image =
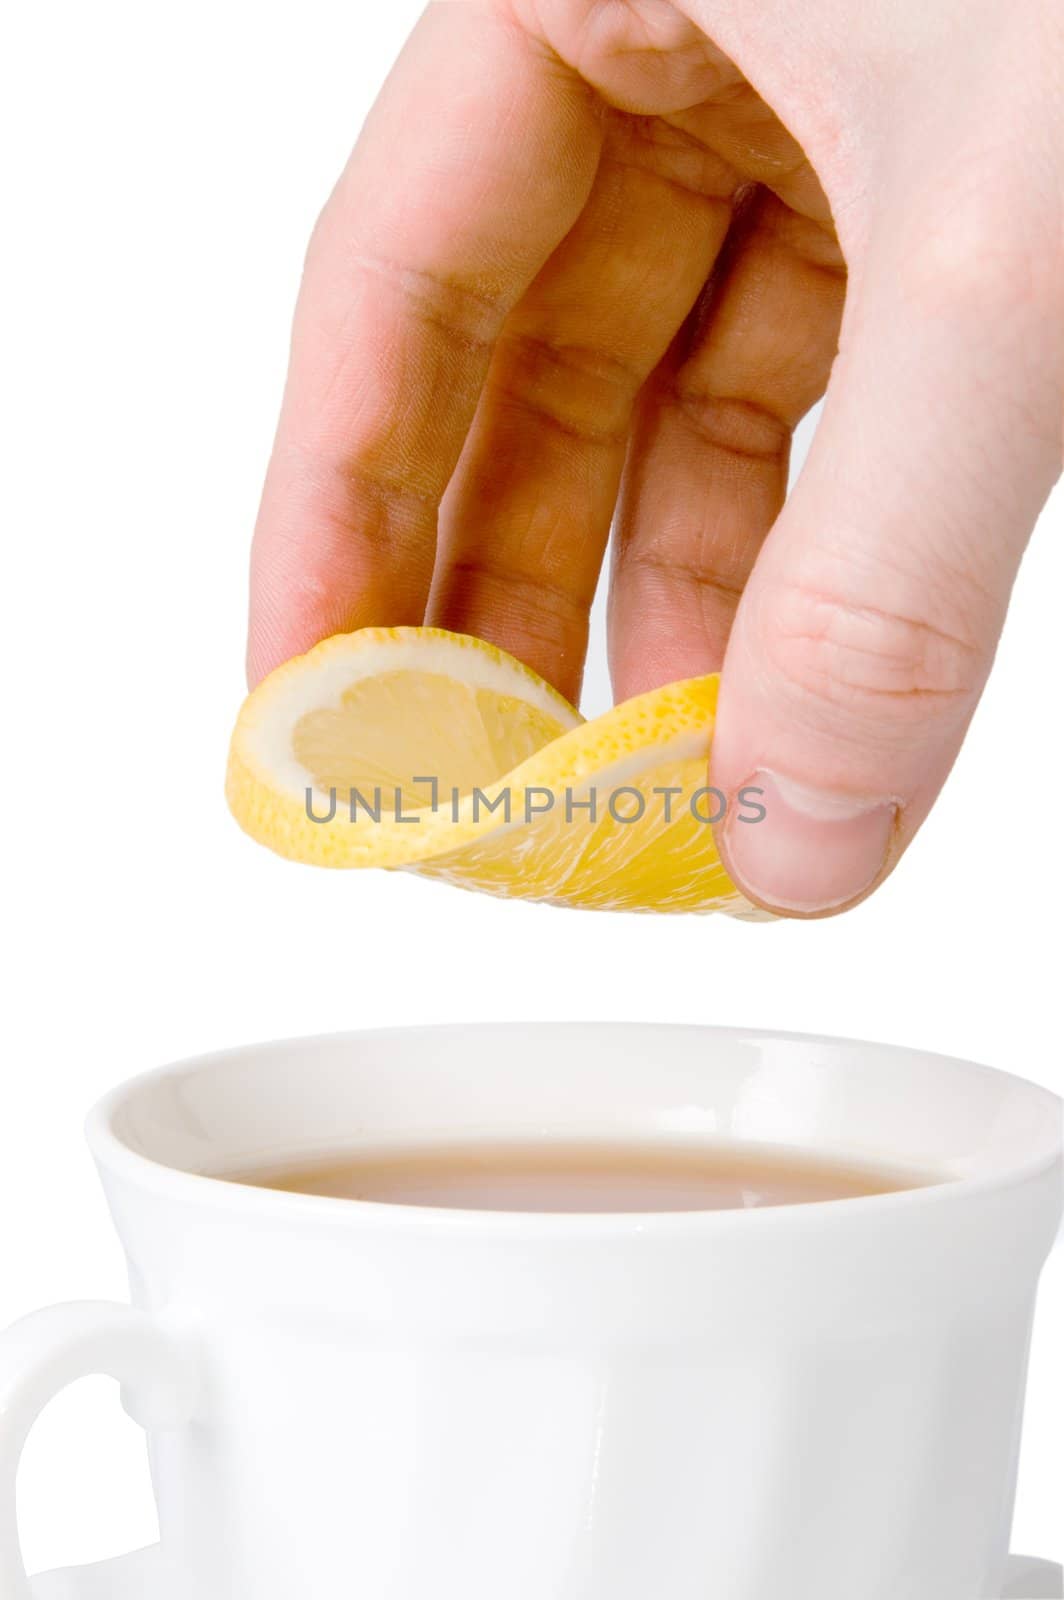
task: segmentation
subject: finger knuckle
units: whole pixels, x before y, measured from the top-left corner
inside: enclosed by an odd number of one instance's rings
[[[986,661],[973,631],[964,622],[936,618],[913,596],[910,603],[867,601],[826,586],[792,583],[772,588],[763,596],[757,619],[757,637],[770,671],[788,690],[796,713],[839,723],[856,730],[865,725],[884,738],[895,728],[902,739],[917,724],[966,714],[985,677]]]
[[[1035,280],[1030,272],[1031,256],[1015,226],[1006,219],[1016,216],[1016,207],[979,190],[977,175],[956,178],[952,190],[946,186],[938,197],[934,214],[917,217],[909,247],[900,254],[899,273],[903,298],[915,309],[925,309],[934,316],[998,314],[1013,306]]]

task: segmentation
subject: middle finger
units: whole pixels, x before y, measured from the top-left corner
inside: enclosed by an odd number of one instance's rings
[[[471,432],[441,510],[439,546],[427,620],[488,638],[524,660],[571,699],[578,697],[587,640],[588,615],[610,529],[635,401],[705,284],[729,228],[737,179],[732,169],[699,142],[655,119],[613,113],[608,126],[602,163],[585,211],[503,327]]]

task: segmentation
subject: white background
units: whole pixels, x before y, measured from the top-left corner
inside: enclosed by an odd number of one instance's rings
[[[1063,777],[1060,698],[1064,501],[1058,493],[1024,566],[993,683],[941,805],[892,881],[867,905],[841,921],[777,926],[580,914],[482,899],[410,878],[319,874],[280,862],[246,841],[229,819],[220,793],[228,732],[241,695],[247,545],[282,381],[288,324],[307,233],[416,8],[412,2],[240,6],[193,0],[181,7],[71,3],[19,7],[0,68],[0,132],[9,169],[2,314],[3,742],[2,888],[7,942],[0,1142],[0,1323],[57,1298],[124,1296],[124,1270],[80,1135],[83,1110],[114,1081],[170,1057],[255,1038],[353,1026],[450,1019],[623,1016],[754,1024],[882,1038],[971,1056],[1064,1088],[1060,1033]],[[151,1539],[154,1526],[139,1435],[102,1381],[57,1400],[31,1439],[21,1478],[22,1529],[30,1570],[105,1556]],[[1015,1544],[1059,1559],[1064,1275],[1059,1251],[1047,1274],[1034,1362]],[[599,658],[584,709],[602,709],[608,692]]]

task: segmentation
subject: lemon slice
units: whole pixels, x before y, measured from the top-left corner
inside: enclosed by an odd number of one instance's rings
[[[319,866],[400,868],[494,894],[589,908],[654,911],[724,911],[744,918],[761,916],[729,881],[716,851],[712,824],[720,801],[705,785],[719,683],[716,675],[674,684],[628,701],[589,723],[544,681],[516,660],[483,641],[430,628],[394,628],[337,635],[274,672],[248,697],[238,718],[230,750],[226,795],[237,821],[252,837],[287,858]]]

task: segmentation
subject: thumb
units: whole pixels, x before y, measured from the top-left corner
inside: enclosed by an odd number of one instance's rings
[[[840,910],[863,898],[889,872],[927,815],[954,761],[988,674],[1024,546],[1059,468],[1063,336],[1048,285],[1007,240],[1017,232],[1013,214],[983,205],[978,216],[949,216],[918,240],[897,228],[889,250],[869,250],[866,271],[852,272],[842,342],[820,427],[804,471],[759,560],[739,608],[725,662],[711,781],[729,795],[758,786],[763,818],[749,805],[731,805],[718,844],[734,880],[759,904],[793,915],[816,916]]]

